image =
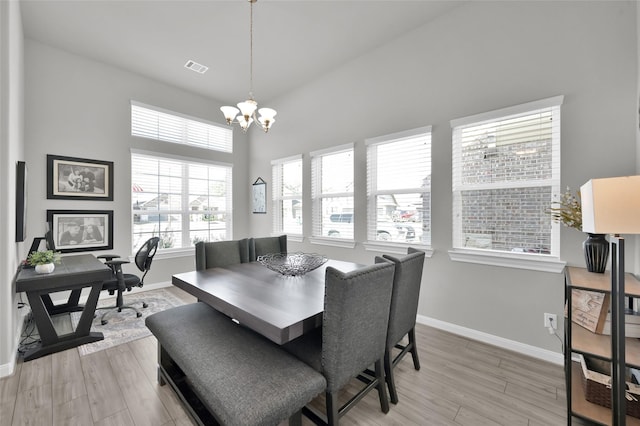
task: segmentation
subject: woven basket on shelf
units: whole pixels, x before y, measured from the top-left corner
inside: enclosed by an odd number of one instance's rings
[[[600,367],[595,366],[591,360],[580,355],[582,383],[585,395],[585,399],[590,402],[609,408],[611,408],[611,377]],[[626,409],[627,415],[640,418],[640,386],[626,381]]]

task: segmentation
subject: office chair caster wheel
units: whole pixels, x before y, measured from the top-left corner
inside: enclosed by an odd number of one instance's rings
[[[148,304],[144,302],[143,302],[142,306],[143,308],[147,308],[148,306]]]
[[[101,320],[101,325],[106,325],[108,322],[108,320]]]
[[[138,312],[137,314],[136,312],[136,317],[139,318],[143,315],[142,314]]]

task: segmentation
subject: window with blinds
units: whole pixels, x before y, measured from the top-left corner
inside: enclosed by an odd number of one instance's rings
[[[367,241],[386,241],[397,243],[431,245],[431,126],[366,140],[367,152]]]
[[[452,165],[453,197],[453,248],[472,249],[559,256],[559,231],[546,212],[560,190],[560,108],[562,101],[561,96],[452,121],[453,135]]]
[[[338,239],[353,240],[354,236],[354,152],[352,144],[325,151],[319,151],[311,153],[312,169],[312,237],[329,237]]]
[[[303,231],[302,206],[302,156],[298,155],[294,157],[272,161],[272,176],[273,188],[272,192],[273,206],[273,234],[302,235]]]
[[[191,117],[175,112],[156,107],[143,104],[135,101],[131,101],[131,135],[135,136],[181,144],[189,145],[201,148],[231,153],[233,146],[233,133],[231,128]]]
[[[203,163],[195,160],[179,159],[135,152],[131,156],[132,196],[132,247],[134,253],[148,239],[154,236],[161,237],[159,249],[175,249],[191,247],[198,241],[207,241],[228,240],[232,238],[232,169],[231,165]]]

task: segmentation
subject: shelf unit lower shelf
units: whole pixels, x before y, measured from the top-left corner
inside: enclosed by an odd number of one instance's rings
[[[571,376],[572,382],[572,400],[571,404],[572,408],[572,413],[583,418],[598,422],[604,425],[612,425],[612,416],[611,409],[590,402],[585,399],[584,392],[581,381],[581,368],[578,362],[572,362],[572,372]],[[632,426],[640,426],[640,419],[632,416],[626,416],[626,424]]]

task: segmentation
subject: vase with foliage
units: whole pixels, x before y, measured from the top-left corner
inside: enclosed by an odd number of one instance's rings
[[[568,187],[565,193],[561,193],[559,201],[552,202],[552,206],[547,210],[551,217],[553,221],[561,223],[565,226],[582,231],[582,215],[580,194],[579,191],[573,193]],[[609,252],[609,243],[606,239],[606,234],[597,234],[587,233],[588,237],[583,243],[583,247],[586,265],[589,272],[604,273],[607,265]]]
[[[27,260],[30,265],[35,267],[35,272],[43,274],[46,273],[52,273],[55,269],[55,264],[60,262],[60,253],[52,250],[46,250],[44,251],[35,251],[30,253]]]

